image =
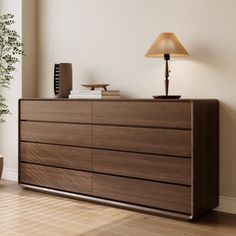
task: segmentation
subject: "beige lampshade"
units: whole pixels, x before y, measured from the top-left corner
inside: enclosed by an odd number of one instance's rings
[[[170,54],[171,58],[172,57],[186,56],[189,55],[185,48],[183,46],[179,41],[175,35],[174,33],[169,33],[163,32],[165,33],[161,33],[152,45],[145,55],[147,57],[152,57],[154,58],[159,57],[163,57],[165,53],[166,54]]]

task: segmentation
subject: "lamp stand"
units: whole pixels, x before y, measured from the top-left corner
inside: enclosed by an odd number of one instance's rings
[[[178,99],[182,96],[178,95],[168,95],[169,87],[169,71],[170,73],[169,68],[168,62],[170,59],[170,54],[164,54],[165,66],[165,95],[157,96],[153,96],[154,99]]]
[[[165,92],[166,96],[168,96],[169,84],[169,78],[168,80],[169,76],[169,67],[168,62],[170,59],[170,54],[164,54],[165,64],[165,79],[166,77],[165,82]]]

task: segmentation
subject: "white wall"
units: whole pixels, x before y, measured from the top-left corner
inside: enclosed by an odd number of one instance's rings
[[[72,62],[74,69],[74,88],[78,88],[82,82],[106,82],[111,84],[113,89],[120,89],[124,95],[132,97],[150,97],[155,94],[162,94],[164,90],[163,73],[164,62],[160,59],[145,58],[144,54],[160,32],[167,31],[175,32],[179,39],[190,53],[190,58],[171,60],[170,94],[182,94],[182,98],[216,98],[220,100],[220,192],[222,196],[236,197],[236,174],[235,170],[236,162],[236,91],[235,67],[236,57],[236,32],[233,25],[236,20],[236,0],[177,0],[173,1],[157,0],[40,0],[38,10],[38,47],[39,51],[38,64],[38,96],[43,97],[53,97],[53,64],[59,62]]]
[[[3,177],[10,179],[17,179],[17,170],[18,166],[17,162],[18,156],[18,98],[20,98],[22,94],[22,71],[21,62],[16,65],[17,70],[14,75],[14,79],[11,85],[11,89],[1,89],[1,93],[3,93],[7,100],[7,103],[12,114],[6,117],[5,118],[6,122],[0,125],[0,153],[4,155],[4,166]],[[20,36],[22,31],[21,24],[21,1],[17,0],[0,0],[0,14],[13,13],[15,17],[16,24],[14,26]]]
[[[236,0],[177,0],[173,1],[159,0],[44,0],[37,1],[23,0],[23,10],[21,0],[0,0],[0,14],[8,12],[15,13],[17,22],[16,29],[21,35],[22,30],[21,22],[25,28],[25,39],[28,58],[24,58],[23,68],[24,80],[23,93],[25,97],[34,96],[35,83],[29,79],[38,76],[38,97],[53,97],[53,64],[59,62],[72,62],[74,69],[74,88],[79,88],[82,82],[107,82],[111,84],[113,89],[120,89],[126,97],[150,97],[154,94],[160,94],[164,93],[163,72],[164,62],[160,59],[150,59],[143,56],[160,31],[174,31],[179,39],[190,53],[190,57],[183,59],[175,59],[171,61],[171,75],[170,94],[182,94],[182,98],[216,98],[220,100],[220,192],[222,196],[236,198],[236,174],[235,170],[236,162],[236,97],[235,88],[236,84],[235,75],[236,48],[235,44],[236,36],[233,25],[236,20],[234,12],[236,5]],[[21,64],[19,63],[11,89],[4,91],[8,100],[12,115],[7,118],[7,122],[0,126],[0,151],[5,157],[5,170],[17,169],[17,137],[18,133],[17,120],[17,100],[22,94]],[[22,18],[22,11],[26,11]],[[34,11],[37,6],[39,11]]]

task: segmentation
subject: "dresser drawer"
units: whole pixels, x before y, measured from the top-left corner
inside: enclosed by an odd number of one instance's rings
[[[54,145],[43,144],[31,143],[21,142],[20,147],[21,155],[20,157],[22,162],[27,162],[52,166],[68,168],[81,170],[85,170],[92,171],[92,149],[86,148],[71,147]]]
[[[143,154],[122,152],[115,151],[97,150],[93,150],[93,170],[96,172],[105,173],[124,176],[154,180],[180,184],[191,185],[191,158],[179,158],[163,156]]]
[[[86,101],[70,101],[72,100],[64,101],[59,101],[55,100],[51,101],[42,101],[38,100],[36,101],[32,100],[30,101],[26,101],[22,100],[20,103],[20,119],[23,120],[47,121],[66,122],[77,123],[75,122],[88,123],[92,123],[92,102]]]
[[[21,174],[20,178],[20,182],[25,184],[29,184],[46,187],[61,190],[69,191],[77,193],[90,194],[92,193],[92,174],[88,172],[77,171],[73,170],[69,170],[58,168],[50,167],[35,165],[31,164],[21,163],[21,168],[20,170]]]
[[[53,144],[58,144],[74,146],[78,146],[91,147],[92,143],[92,129],[91,125],[68,124],[57,123],[35,122],[29,122],[25,121],[20,123],[21,129],[21,141],[39,142]]]
[[[111,176],[98,174],[93,174],[93,194],[96,196],[119,201],[157,208],[169,210],[184,213],[190,213],[191,211],[190,197],[191,191],[190,187],[159,183],[133,179],[120,177]]]
[[[93,144],[95,148],[99,148],[117,150],[138,152],[169,155],[183,156],[190,157],[191,155],[191,130],[180,130],[162,129],[140,128],[123,127],[107,126],[93,126]]]
[[[151,102],[136,102],[116,101],[104,102],[93,102],[93,122],[97,124],[109,124],[122,125],[139,126],[160,127],[183,128],[191,129],[191,102],[163,102],[159,101]]]

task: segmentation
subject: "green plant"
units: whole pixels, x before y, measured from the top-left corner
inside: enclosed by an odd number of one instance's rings
[[[20,37],[16,31],[11,29],[11,26],[15,23],[13,14],[6,14],[1,16],[0,17],[0,88],[10,88],[11,81],[14,77],[13,76],[13,72],[17,69],[14,65],[18,62],[19,62],[18,56],[23,54],[22,47],[23,45],[21,41]],[[9,113],[9,111],[8,107],[6,103],[6,100],[0,92],[0,122],[4,122],[3,116]]]

